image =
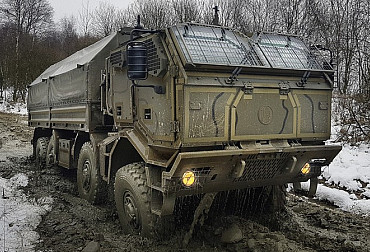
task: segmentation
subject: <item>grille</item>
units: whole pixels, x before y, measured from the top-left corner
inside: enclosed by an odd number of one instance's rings
[[[256,181],[266,179],[270,179],[274,177],[279,174],[282,167],[287,163],[289,154],[283,154],[279,157],[273,158],[261,158],[257,155],[253,155],[249,157],[246,161],[246,166],[242,176],[234,180],[234,182],[247,181]]]
[[[123,61],[122,52],[120,51],[119,51],[112,53],[110,56],[110,61],[113,66],[122,66]]]
[[[148,71],[155,71],[160,69],[160,60],[158,56],[157,49],[152,39],[145,41],[146,49],[147,47],[148,65]]]

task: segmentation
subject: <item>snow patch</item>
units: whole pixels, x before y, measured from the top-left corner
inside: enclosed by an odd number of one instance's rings
[[[360,144],[362,145],[356,146],[344,145],[342,150],[328,167],[324,169],[323,176],[328,184],[334,184],[340,187],[344,187],[351,192],[360,191],[364,191],[366,187],[363,186],[370,184],[370,145]]]
[[[328,201],[342,210],[348,212],[350,212],[362,215],[369,216],[370,212],[370,199],[359,199],[355,194],[342,190],[335,188],[330,188],[322,184],[319,184],[316,192],[315,199],[323,201]],[[309,190],[309,182],[305,182],[301,184],[303,190]]]
[[[0,102],[0,112],[9,113],[11,113],[23,115],[27,115],[27,107],[25,103],[18,103],[12,104],[4,100],[1,104]]]
[[[28,177],[24,174],[18,174],[9,179],[0,178],[0,188],[2,196],[0,199],[0,247],[0,251],[34,251],[36,243],[39,241],[39,237],[38,232],[34,231],[41,221],[43,215],[52,209],[53,198],[47,197],[41,198],[37,200],[29,200],[22,190],[22,187],[27,186],[28,182]]]
[[[318,190],[316,194],[316,198],[320,200],[326,200],[332,203],[337,206],[341,209],[348,212],[352,212],[363,215],[369,215],[370,211],[370,200],[363,199],[359,199],[353,194],[349,194],[348,192],[334,188],[330,188],[323,185],[319,185]]]

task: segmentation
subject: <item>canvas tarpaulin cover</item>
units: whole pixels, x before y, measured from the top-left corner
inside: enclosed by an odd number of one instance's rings
[[[62,105],[68,103],[79,103],[84,102],[87,98],[87,87],[88,75],[87,68],[90,63],[94,61],[98,54],[104,50],[107,46],[115,37],[117,33],[114,33],[91,45],[75,53],[61,61],[49,67],[37,78],[29,85],[28,105],[29,109]]]

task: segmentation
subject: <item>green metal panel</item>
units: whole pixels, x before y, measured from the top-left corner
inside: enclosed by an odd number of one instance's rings
[[[295,136],[296,129],[295,124],[296,112],[295,103],[290,95],[280,95],[279,89],[265,89],[259,88],[253,90],[253,94],[247,95],[244,94],[237,96],[241,98],[235,100],[231,122],[232,131],[231,140],[242,140],[275,139],[290,138]]]

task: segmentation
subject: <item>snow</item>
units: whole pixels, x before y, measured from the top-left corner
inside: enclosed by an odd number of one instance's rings
[[[22,188],[28,185],[28,177],[24,174],[20,173],[9,179],[0,178],[0,188],[2,197],[0,199],[0,251],[35,251],[35,245],[39,239],[39,235],[35,230],[41,221],[41,216],[51,210],[52,198],[46,197],[36,200],[38,201],[29,199],[23,192]]]
[[[27,108],[25,103],[18,103],[12,104],[4,100],[5,101],[0,101],[0,112],[13,113],[23,115],[27,115]]]
[[[327,185],[319,184],[316,192],[315,199],[329,202],[341,209],[341,210],[367,216],[369,216],[370,212],[370,199],[360,199],[354,194],[340,189],[327,187]],[[306,183],[302,183],[302,188],[307,191],[309,187],[309,182],[304,182]]]
[[[13,90],[11,89],[6,89],[2,91],[0,89],[0,112],[10,113],[23,115],[27,115],[27,107],[26,103],[20,102],[10,102]]]

